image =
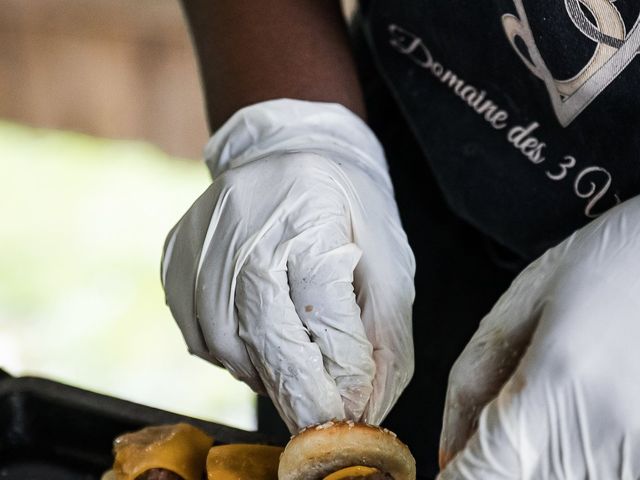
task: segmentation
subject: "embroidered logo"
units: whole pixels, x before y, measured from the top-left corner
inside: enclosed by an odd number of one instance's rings
[[[615,80],[634,58],[640,48],[640,16],[636,21],[630,32],[627,33],[623,19],[613,0],[564,0],[566,10],[573,24],[582,34],[596,43],[596,47],[591,57],[584,67],[574,77],[566,79],[555,79],[545,63],[536,44],[522,0],[514,0],[518,15],[506,14],[502,16],[503,28],[514,50],[531,72],[543,81],[548,91],[554,111],[561,125],[566,128],[596,98]],[[518,38],[526,45],[527,56],[516,43]],[[582,9],[583,5],[595,19],[595,24],[590,20]]]

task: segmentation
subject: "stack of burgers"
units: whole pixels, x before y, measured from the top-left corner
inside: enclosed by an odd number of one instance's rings
[[[380,427],[343,421],[332,421],[324,424],[307,427],[291,439],[286,448],[253,444],[214,445],[214,439],[199,429],[184,423],[174,425],[154,426],[120,436],[114,442],[114,468],[103,475],[103,480],[351,480],[359,479],[374,480],[415,480],[415,461],[406,445],[399,441],[393,433]]]

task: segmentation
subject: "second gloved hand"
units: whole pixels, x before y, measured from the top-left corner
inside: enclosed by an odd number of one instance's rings
[[[543,255],[520,274],[486,317],[452,369],[449,381],[441,445],[441,480],[511,479],[530,480],[618,479],[629,480],[640,478],[640,351],[640,197],[635,197],[610,210]]]
[[[227,368],[233,375],[249,384],[255,391],[268,393],[291,431],[332,418],[345,418],[380,423],[408,382],[413,372],[413,347],[411,330],[414,260],[400,223],[382,149],[365,123],[339,105],[277,99],[240,110],[215,134],[205,152],[215,180],[174,228],[167,239],[162,272],[167,301],[192,353]]]

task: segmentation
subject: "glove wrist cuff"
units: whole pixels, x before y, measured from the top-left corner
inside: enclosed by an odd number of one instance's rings
[[[352,161],[390,185],[387,165],[382,147],[374,134],[364,121],[342,105],[332,103],[316,102],[288,99],[278,99],[258,103],[239,110],[211,137],[204,150],[205,161],[214,179],[229,168],[234,168],[273,153],[290,151],[295,152],[312,152],[329,156],[334,159]]]

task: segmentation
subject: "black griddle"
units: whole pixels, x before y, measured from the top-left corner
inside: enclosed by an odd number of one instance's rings
[[[0,369],[0,479],[23,480],[98,480],[104,471],[108,470],[113,462],[112,443],[118,435],[152,425],[186,422],[200,428],[213,436],[217,444],[242,443],[283,444],[282,439],[269,438],[257,432],[250,432],[176,414],[72,387],[44,379],[31,377],[13,378]]]

